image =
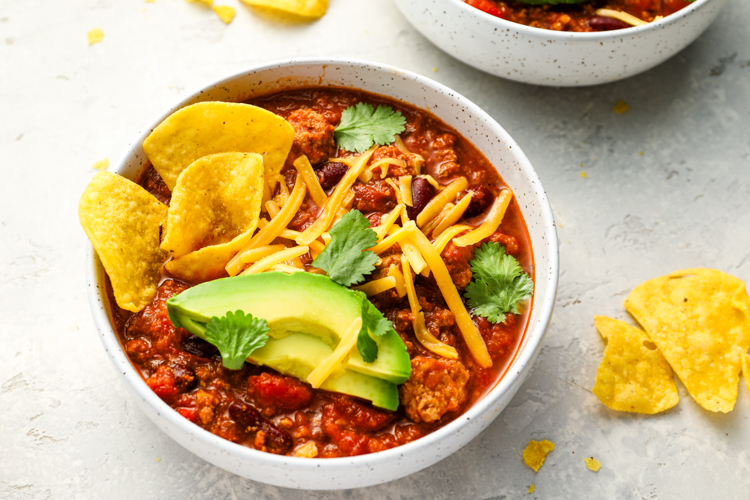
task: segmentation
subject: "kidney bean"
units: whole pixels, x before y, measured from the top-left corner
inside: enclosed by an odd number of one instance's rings
[[[430,183],[426,179],[417,177],[412,182],[412,189],[413,207],[407,207],[407,213],[410,219],[413,220],[417,217],[434,196],[434,189]]]
[[[235,402],[230,405],[228,409],[230,417],[235,421],[239,428],[246,432],[263,432],[267,439],[268,452],[281,454],[286,453],[291,447],[293,443],[290,435],[262,417],[260,413],[254,407],[244,404]]]
[[[630,27],[629,25],[619,20],[610,17],[602,16],[594,16],[588,20],[588,24],[591,28],[602,31],[616,30]]]
[[[220,354],[219,350],[213,345],[194,335],[192,335],[182,342],[182,349],[190,354],[207,359],[217,358]]]
[[[328,162],[316,172],[320,183],[324,190],[327,190],[333,188],[347,172],[349,167],[343,163],[335,162]]]
[[[473,217],[482,214],[492,201],[493,196],[490,190],[483,186],[479,186],[470,190],[472,193],[472,199],[465,213],[469,217]]]

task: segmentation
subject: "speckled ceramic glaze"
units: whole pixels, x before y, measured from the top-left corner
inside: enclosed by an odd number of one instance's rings
[[[697,0],[689,6],[663,19],[643,26],[605,32],[589,33],[560,32],[526,26],[495,17],[468,5],[461,0],[396,0],[396,4],[414,27],[441,49],[460,60],[479,69],[498,76],[525,83],[552,86],[583,86],[612,82],[643,72],[661,63],[693,42],[715,19],[727,0]]]
[[[381,483],[411,474],[441,460],[465,445],[489,425],[506,406],[525,378],[539,349],[552,313],[558,278],[558,247],[552,212],[543,188],[532,166],[515,142],[491,117],[471,102],[442,85],[421,76],[394,68],[371,63],[346,60],[307,60],[285,61],[252,68],[203,88],[162,114],[136,137],[129,150],[116,166],[116,173],[133,179],[146,160],[141,144],[153,128],[175,110],[192,103],[209,100],[239,101],[279,89],[309,86],[343,86],[361,89],[398,99],[428,110],[455,128],[483,152],[513,190],[525,217],[534,251],[536,291],[528,328],[519,351],[505,376],[493,390],[458,419],[426,437],[394,449],[358,457],[327,459],[305,459],[274,455],[247,448],[222,439],[193,424],[174,411],[150,390],[127,358],[110,323],[104,290],[104,272],[94,252],[90,250],[88,272],[89,298],[94,318],[106,351],[140,407],[157,426],[185,448],[215,465],[247,478],[284,487],[307,489],[335,489],[359,487]]]

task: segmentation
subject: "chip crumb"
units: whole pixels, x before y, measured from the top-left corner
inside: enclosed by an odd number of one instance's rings
[[[532,483],[529,487],[527,491],[527,494],[530,494],[535,492],[535,485]]]
[[[432,70],[433,72],[437,72],[438,70],[438,68],[437,67],[433,67]]]
[[[147,3],[156,3],[156,0],[144,0],[146,4]]]
[[[746,387],[750,394],[750,354],[745,353],[742,360],[742,373]]]
[[[548,453],[554,450],[554,443],[547,440],[538,441],[530,440],[523,452],[523,457],[524,463],[536,472],[538,472],[545,460]]]
[[[588,176],[586,172],[581,170],[580,175],[583,178],[587,178]]]
[[[96,162],[92,165],[93,170],[94,169],[100,171],[105,170],[108,168],[109,164],[109,160],[106,158]]]
[[[645,154],[644,151],[639,151],[638,155],[639,154],[641,156],[643,156]]]
[[[597,460],[592,457],[586,457],[588,458],[584,458],[585,463],[589,470],[596,472],[601,469],[601,463]]]
[[[628,111],[630,107],[627,103],[622,100],[619,100],[614,106],[613,108],[614,112],[618,114],[622,114]]]
[[[161,462],[161,458],[159,457],[157,457],[156,460],[157,463]]]
[[[95,28],[87,32],[88,40],[88,44],[91,45],[101,42],[103,40],[104,34],[103,30],[100,28]]]
[[[225,24],[229,24],[235,16],[235,9],[229,6],[214,6],[213,9],[218,16]]]
[[[213,0],[184,0],[188,3],[199,3],[208,6],[212,6],[213,4]]]

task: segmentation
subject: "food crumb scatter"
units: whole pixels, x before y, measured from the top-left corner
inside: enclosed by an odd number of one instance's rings
[[[554,443],[547,440],[538,441],[530,440],[523,452],[523,457],[524,463],[537,472],[543,464],[548,453],[554,450]]]
[[[622,100],[619,100],[614,106],[613,108],[614,112],[618,114],[622,114],[628,111],[630,107],[627,103]]]
[[[588,176],[586,172],[581,170],[580,175],[583,178],[587,178]]]
[[[437,67],[433,67],[432,70],[433,72],[437,72],[438,70],[438,68]]]
[[[643,151],[639,151],[639,153],[637,153],[641,156],[643,156],[645,153]]]
[[[184,0],[188,3],[199,3],[203,4],[207,6],[212,6],[213,4],[213,0]]]
[[[91,45],[101,42],[103,40],[104,34],[103,30],[100,28],[94,28],[87,33],[88,39],[88,44]]]
[[[156,0],[144,0],[146,4],[147,3],[156,3]]]
[[[214,6],[213,9],[218,16],[225,24],[229,24],[235,16],[235,9],[229,6]]]
[[[159,457],[158,458],[157,456],[156,461],[158,464],[161,460],[161,458]]]
[[[534,493],[535,491],[535,485],[532,483],[529,487],[527,491],[528,494]]]
[[[94,169],[100,171],[105,170],[108,168],[109,164],[109,160],[106,158],[96,162],[92,165],[93,170]]]
[[[585,463],[589,470],[596,472],[601,469],[601,463],[597,460],[592,457],[586,457],[588,458],[584,458]]]

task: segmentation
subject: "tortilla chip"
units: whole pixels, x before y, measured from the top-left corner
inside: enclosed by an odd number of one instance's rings
[[[607,343],[602,361],[598,369],[593,392],[603,404],[614,410],[650,414],[658,413],[674,406],[679,402],[679,397],[670,366],[645,332],[620,321],[603,316],[595,316],[595,325]]]
[[[592,471],[597,472],[601,467],[601,463],[597,460],[592,457],[585,457],[584,460],[588,469]]]
[[[718,412],[727,412],[732,410],[736,401],[742,357],[750,345],[750,299],[747,294],[744,282],[734,277],[716,270],[699,268],[678,271],[639,285],[626,299],[625,306],[644,328],[698,404],[711,411]]]
[[[105,158],[105,159],[95,162],[92,166],[93,169],[101,171],[107,169],[109,165],[109,160]]]
[[[538,441],[530,440],[523,452],[523,457],[524,463],[536,472],[538,472],[545,460],[548,453],[554,450],[554,443],[548,440]]]
[[[235,16],[235,9],[229,6],[214,6],[213,9],[218,16],[225,24],[229,24]]]
[[[529,487],[527,491],[527,494],[530,494],[535,492],[535,485],[532,483]]]
[[[177,111],[164,120],[144,141],[143,146],[145,153],[170,190],[174,190],[179,175],[190,164],[204,156],[216,153],[231,152],[257,153],[262,155],[267,180],[280,173],[294,140],[294,128],[280,116],[258,107],[246,104],[219,102],[203,102],[188,106]]]
[[[257,226],[263,192],[263,159],[258,153],[221,153],[200,158],[185,169],[179,177],[172,195],[162,249],[169,252],[175,260],[167,262],[167,270],[179,278],[195,281],[204,281],[225,275],[225,267],[234,254],[248,242]]]
[[[328,5],[328,0],[242,0],[243,3],[251,6],[271,9],[294,15],[313,19],[322,17],[326,13]]]
[[[116,174],[104,171],[97,174],[85,189],[79,204],[79,218],[84,230],[92,243],[110,279],[117,304],[126,311],[137,312],[151,302],[156,293],[160,267],[167,256],[159,247],[160,228],[167,219],[167,207],[140,186]]]
[[[742,366],[742,372],[746,388],[748,389],[748,393],[750,393],[750,356],[746,352],[743,357]]]

